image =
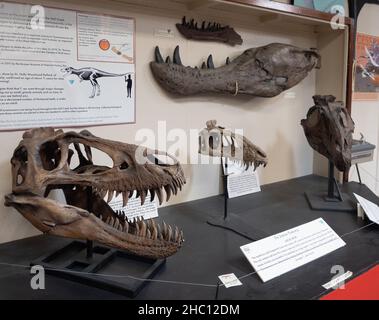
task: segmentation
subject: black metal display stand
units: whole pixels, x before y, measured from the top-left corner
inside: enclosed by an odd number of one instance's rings
[[[101,246],[93,246],[92,241],[83,242],[81,241],[74,241],[60,249],[39,258],[31,262],[31,266],[38,265],[44,267],[46,273],[77,282],[131,297],[135,297],[147,283],[148,279],[153,278],[160,268],[164,266],[166,259],[159,260],[140,257],[122,251]]]
[[[137,256],[123,251],[102,246],[94,246],[93,241],[74,241],[69,244],[51,253],[45,255],[31,262],[31,266],[35,265],[39,265],[45,268],[46,273],[106,290],[131,297],[135,297],[147,283],[164,265],[166,261],[165,259],[153,259]],[[92,211],[92,191],[89,187],[87,197],[88,200],[87,207],[90,212]]]
[[[224,212],[223,216],[211,217],[206,222],[211,225],[232,231],[250,240],[255,241],[259,240],[263,238],[267,237],[267,234],[256,228],[248,224],[245,220],[241,219],[238,215],[229,211],[228,179],[228,175],[224,172],[223,176],[224,196]],[[225,171],[227,168],[227,163],[225,163]]]
[[[345,193],[341,193],[338,183],[334,175],[334,163],[329,160],[328,185],[328,189],[327,193],[322,193],[318,194],[306,192],[305,191],[305,195],[312,210],[327,211],[356,212],[356,205],[349,195]]]

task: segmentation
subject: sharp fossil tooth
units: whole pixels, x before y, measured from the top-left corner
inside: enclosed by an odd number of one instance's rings
[[[110,218],[109,224],[112,228],[114,224],[114,218],[112,217],[110,217]]]
[[[105,223],[109,225],[111,220],[111,218],[112,217],[108,216],[105,221]]]
[[[113,190],[109,190],[108,193],[107,203],[110,203],[108,202],[112,201],[114,193],[114,191]]]
[[[186,16],[183,16],[182,21],[182,25],[186,25]]]
[[[116,229],[118,229],[119,225],[120,225],[119,220],[120,219],[115,218],[113,227]]]
[[[207,22],[203,21],[202,24],[201,29],[204,30],[205,28],[205,23]]]
[[[170,201],[169,200],[171,196],[171,189],[169,185],[165,185],[167,186],[164,186],[164,188],[166,192],[166,201]]]
[[[155,51],[155,61],[158,63],[164,63],[164,61],[162,57],[158,46],[156,46]]]
[[[140,192],[138,189],[136,192],[136,198],[139,198],[140,196]]]
[[[182,65],[181,59],[180,57],[179,46],[176,46],[175,50],[174,51],[173,60],[174,64]]]
[[[159,204],[162,205],[163,201],[163,197],[161,188],[157,188],[159,189],[156,189],[157,197],[158,195]]]
[[[177,195],[177,191],[178,189],[174,181],[173,182],[170,186],[171,189],[173,194],[176,195]]]
[[[226,65],[229,65],[230,63],[230,59],[228,56],[226,60]]]
[[[140,230],[139,234],[141,237],[145,237],[147,231],[147,227],[145,222],[142,221],[140,224]]]
[[[178,242],[180,233],[179,234],[179,230],[177,226],[175,228],[174,238],[174,242]]]
[[[150,191],[151,202],[154,201],[155,195],[155,191],[152,189],[148,190]]]
[[[151,233],[148,229],[146,233],[146,238],[149,239],[151,239]]]
[[[129,229],[129,224],[126,219],[124,222],[123,228],[123,232],[128,233]]]
[[[104,199],[105,195],[106,197],[107,191],[106,189],[101,189],[100,191],[99,189],[99,194],[101,199]]]
[[[156,227],[153,227],[152,230],[152,237],[150,237],[154,240],[156,240],[158,236],[158,231]]]
[[[206,63],[204,62],[203,61],[201,68],[202,69],[207,69]]]
[[[165,62],[165,63],[170,64],[171,63],[171,59],[168,55]]]
[[[118,197],[120,195],[121,191],[116,191],[115,197]]]
[[[181,229],[179,239],[179,243],[182,243],[184,241],[184,237],[183,232]]]
[[[193,29],[194,25],[194,19],[191,19],[190,22],[190,27],[192,27]]]
[[[211,26],[211,22],[209,22],[207,26],[207,30],[210,30]]]
[[[129,191],[129,199],[132,198],[133,194],[134,196],[134,191]]]
[[[168,233],[168,229],[167,225],[163,220],[163,229],[162,234],[164,239],[165,239]]]
[[[129,193],[128,191],[124,191],[122,194],[123,200],[123,207],[125,207],[127,205],[129,197]]]
[[[213,59],[212,55],[209,55],[207,62],[207,67],[210,69],[214,69],[214,66]]]
[[[137,222],[134,223],[135,231],[135,235],[137,235],[138,237],[139,233],[139,226]]]
[[[172,229],[170,225],[168,227],[168,234],[166,240],[167,241],[171,241],[172,231]]]
[[[146,197],[146,191],[142,190],[140,193],[141,201],[141,206],[144,205]]]
[[[196,22],[194,26],[194,29],[198,29],[198,23]]]

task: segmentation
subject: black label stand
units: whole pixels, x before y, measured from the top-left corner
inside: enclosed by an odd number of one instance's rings
[[[328,190],[326,194],[318,194],[306,192],[305,193],[306,198],[312,210],[325,211],[353,212],[357,211],[356,205],[349,195],[345,193],[341,193],[338,183],[334,175],[334,163],[329,160],[328,183]]]
[[[238,215],[231,212],[229,212],[229,207],[228,184],[228,175],[224,172],[223,176],[224,196],[224,212],[223,217],[210,217],[207,222],[209,224],[213,226],[218,227],[232,231],[250,240],[255,241],[259,240],[268,236],[267,234],[256,228],[252,226],[247,224],[245,220],[241,219]],[[225,170],[227,170],[227,163],[225,163]]]

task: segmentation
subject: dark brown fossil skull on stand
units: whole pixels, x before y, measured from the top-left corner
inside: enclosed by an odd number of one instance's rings
[[[155,61],[150,63],[152,72],[156,80],[163,88],[172,93],[186,96],[199,94],[220,93],[236,95],[241,94],[263,97],[274,97],[300,83],[309,73],[314,68],[320,66],[320,57],[315,51],[301,49],[290,45],[274,43],[263,47],[249,49],[233,60],[227,58],[224,66],[215,68],[211,54],[208,58],[207,63],[204,62],[201,68],[184,66],[181,61],[178,45],[175,50],[172,63],[169,57],[164,61],[157,46],[155,52]]]
[[[229,160],[237,162],[244,166],[248,169],[252,164],[254,167],[254,171],[258,166],[263,165],[265,168],[268,162],[266,153],[259,147],[255,145],[246,138],[220,126],[217,126],[217,120],[211,120],[206,122],[207,127],[200,132],[199,137],[199,153],[213,157],[224,157],[229,159]]]
[[[311,147],[334,163],[338,170],[345,171],[351,167],[351,152],[353,139],[354,123],[342,102],[336,101],[335,97],[331,95],[323,96],[318,95],[313,97],[316,106],[310,108],[307,114],[307,118],[301,121],[306,137]]]
[[[5,205],[14,207],[40,231],[49,234],[71,238],[96,241],[109,246],[125,250],[137,255],[154,258],[163,258],[172,255],[181,247],[184,233],[165,224],[161,226],[152,220],[129,222],[123,214],[114,212],[107,203],[116,195],[122,194],[124,206],[135,190],[143,203],[149,191],[152,201],[156,195],[161,204],[165,190],[168,200],[171,194],[176,194],[185,182],[183,171],[176,159],[165,153],[134,145],[99,138],[86,131],[78,133],[46,128],[27,130],[11,158],[13,182],[12,193],[5,197]],[[113,161],[112,167],[93,164],[92,153],[93,148],[106,153]],[[62,189],[66,199],[66,205],[47,197],[52,189]],[[74,169],[69,168],[73,155],[79,158],[79,165]],[[102,200],[108,194],[107,201]]]

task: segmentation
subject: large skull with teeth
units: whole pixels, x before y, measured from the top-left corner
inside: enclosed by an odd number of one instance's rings
[[[174,229],[170,226],[156,224],[153,220],[129,222],[124,215],[113,211],[107,203],[116,195],[122,194],[124,206],[135,191],[143,204],[148,193],[153,201],[156,196],[162,204],[165,191],[167,201],[172,194],[177,194],[186,180],[181,167],[177,160],[164,152],[156,151],[143,147],[99,138],[86,131],[78,133],[46,128],[27,130],[11,158],[13,183],[12,193],[5,197],[5,205],[14,207],[39,230],[48,234],[72,238],[95,241],[113,247],[126,250],[137,255],[154,258],[163,258],[172,255],[182,246],[183,234],[178,228]],[[113,160],[113,167],[101,166],[94,163],[92,153],[93,148],[105,153]],[[62,189],[67,202],[62,204],[47,197],[52,189]],[[73,169],[69,168],[74,156],[78,158],[78,165]],[[108,194],[107,201],[102,200]]]
[[[263,165],[265,168],[268,162],[266,153],[259,147],[255,145],[245,137],[237,134],[223,127],[217,125],[217,120],[210,120],[205,123],[207,127],[200,132],[199,137],[199,153],[213,157],[224,157],[241,164],[247,169],[252,165],[254,166],[254,171],[258,166]]]

